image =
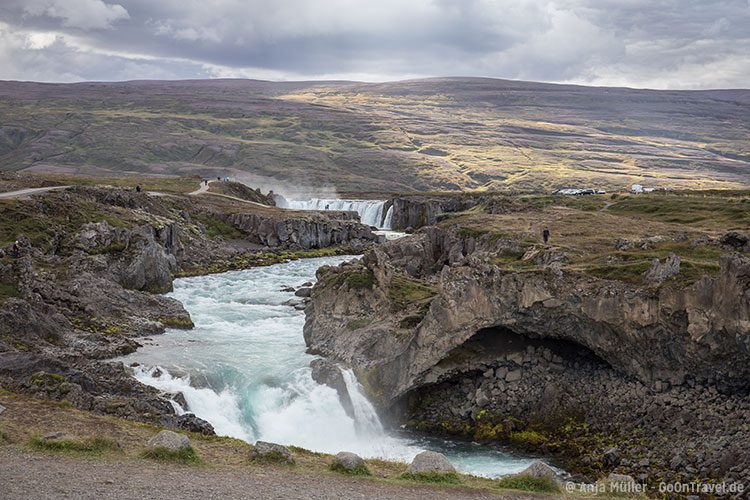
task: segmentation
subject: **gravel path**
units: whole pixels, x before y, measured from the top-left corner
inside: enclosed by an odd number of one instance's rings
[[[69,186],[52,186],[50,187],[30,188],[14,191],[0,193],[0,199],[19,198],[35,194],[68,188]]]
[[[244,467],[193,467],[168,464],[160,464],[142,460],[81,459],[69,456],[27,452],[11,446],[0,447],[0,496],[5,500],[66,498],[103,500],[108,499],[241,499],[404,499],[511,499],[542,498],[536,495],[496,495],[491,492],[462,488],[437,488],[427,485],[393,484],[360,478],[350,478],[333,474],[315,475],[279,467],[254,468]]]

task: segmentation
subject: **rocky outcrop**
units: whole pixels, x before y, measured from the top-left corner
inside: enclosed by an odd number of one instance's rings
[[[439,381],[438,364],[483,328],[504,327],[528,338],[567,339],[587,348],[616,369],[649,385],[658,382],[681,384],[687,379],[733,388],[748,388],[750,349],[750,259],[738,254],[722,256],[720,273],[683,288],[641,288],[621,282],[604,280],[557,269],[542,268],[535,272],[511,272],[490,264],[482,251],[482,242],[431,227],[419,235],[370,250],[360,262],[322,271],[306,313],[305,336],[311,350],[355,366],[371,387],[380,388],[375,400],[387,407],[414,387]],[[408,293],[421,286],[430,298],[412,306],[393,303],[405,286]],[[351,287],[346,277],[355,273],[371,275],[372,287]],[[360,320],[364,327],[352,329],[353,320]]]
[[[392,228],[396,230],[417,229],[425,226],[434,225],[444,213],[461,211],[473,207],[479,202],[479,198],[461,195],[428,197],[419,195],[395,197],[390,202],[393,208]]]
[[[734,447],[729,455],[709,443],[736,443],[750,438],[740,422],[748,412],[750,344],[750,257],[732,252],[721,256],[719,271],[686,285],[635,284],[598,278],[565,267],[566,256],[553,249],[523,250],[510,241],[471,235],[430,227],[412,236],[369,250],[360,261],[321,269],[306,312],[305,338],[311,351],[352,367],[374,402],[409,426],[426,431],[456,434],[479,441],[500,441],[547,454],[559,454],[563,463],[593,479],[613,470],[635,474],[642,482],[667,477],[680,481],[692,478],[740,480],[750,474],[750,455]],[[676,257],[654,267],[660,281],[678,267]],[[511,253],[522,264],[520,271],[493,263]]]
[[[248,239],[256,243],[270,247],[279,247],[297,249],[306,249],[321,248],[345,244],[354,245],[358,244],[364,247],[366,244],[382,240],[379,236],[374,234],[370,228],[362,224],[357,220],[326,215],[318,213],[311,213],[303,216],[271,217],[262,214],[246,213],[235,213],[226,216],[227,222],[247,234]]]

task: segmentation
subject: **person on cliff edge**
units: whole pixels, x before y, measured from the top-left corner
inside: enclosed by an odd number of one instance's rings
[[[549,240],[550,234],[548,227],[545,227],[542,233],[544,244],[547,245]]]

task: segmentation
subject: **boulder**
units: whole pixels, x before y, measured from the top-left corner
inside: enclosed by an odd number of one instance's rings
[[[619,448],[614,447],[606,449],[602,457],[602,463],[607,467],[613,468],[619,465],[621,461]]]
[[[644,275],[645,280],[650,283],[661,283],[667,279],[679,274],[681,261],[680,257],[674,254],[670,254],[662,265],[657,257],[654,259],[650,268]]]
[[[621,491],[633,491],[633,488],[636,483],[635,479],[629,475],[613,473],[610,473],[607,477],[600,482],[611,485],[618,485],[618,489]]]
[[[210,436],[216,435],[213,426],[208,422],[198,417],[191,413],[187,413],[177,417],[177,423],[180,428],[190,432],[195,432],[203,435]]]
[[[411,474],[427,474],[434,473],[443,474],[456,473],[455,469],[444,454],[431,451],[424,451],[415,456],[415,457],[409,466],[407,472]]]
[[[53,432],[51,432],[46,434],[42,436],[42,440],[46,442],[56,441],[64,439],[67,437],[65,433],[57,431]]]
[[[312,288],[310,287],[302,287],[304,288],[300,288],[295,291],[295,296],[300,297],[310,297],[310,296],[312,292]]]
[[[739,250],[743,250],[748,248],[748,243],[750,239],[747,235],[733,231],[732,231],[725,234],[719,238],[719,242],[721,246],[730,249]]]
[[[369,474],[369,471],[363,459],[355,453],[347,452],[338,452],[332,462],[330,468],[337,471],[355,474]]]
[[[545,463],[539,460],[537,460],[528,467],[516,475],[527,476],[537,478],[546,478],[555,481],[560,481],[557,472],[551,467]]]
[[[254,462],[277,462],[290,464],[294,464],[295,462],[289,449],[285,446],[279,444],[261,441],[257,441],[250,453],[250,460]]]
[[[151,448],[164,448],[171,451],[178,451],[184,448],[188,448],[190,445],[190,440],[186,435],[167,430],[163,430],[159,432],[148,441],[148,446]]]

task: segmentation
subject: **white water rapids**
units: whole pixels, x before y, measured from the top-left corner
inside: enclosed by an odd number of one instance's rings
[[[189,411],[211,423],[219,435],[231,436],[251,442],[261,440],[294,445],[322,452],[352,451],[363,456],[407,461],[423,449],[444,452],[458,469],[474,474],[494,477],[522,470],[532,460],[473,444],[432,439],[398,430],[384,430],[378,416],[350,369],[343,372],[352,402],[355,419],[348,416],[334,390],[313,380],[309,363],[314,357],[307,354],[302,332],[304,313],[282,303],[293,297],[293,293],[280,291],[284,285],[298,286],[314,279],[316,268],[326,264],[338,264],[351,256],[300,260],[267,267],[175,280],[172,296],[184,304],[195,324],[194,330],[169,330],[163,335],[150,338],[141,349],[123,359],[126,364],[138,362],[134,370],[137,379],[166,393],[183,393]],[[174,402],[177,412],[186,411]]]
[[[278,206],[291,209],[300,210],[307,210],[324,211],[328,210],[337,211],[354,211],[358,213],[362,223],[383,230],[388,230],[392,229],[393,209],[392,205],[384,214],[386,201],[376,200],[358,200],[336,199],[326,199],[314,198],[307,200],[287,200],[280,197],[276,199]]]

